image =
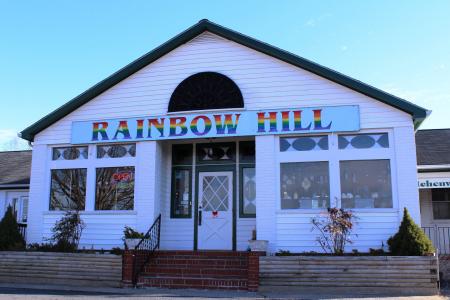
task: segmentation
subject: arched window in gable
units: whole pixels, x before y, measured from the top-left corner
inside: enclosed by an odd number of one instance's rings
[[[168,112],[204,110],[239,108],[244,108],[244,103],[242,94],[239,88],[231,79],[224,75],[214,72],[201,72],[188,77],[181,82],[176,88],[172,94],[169,103]]]

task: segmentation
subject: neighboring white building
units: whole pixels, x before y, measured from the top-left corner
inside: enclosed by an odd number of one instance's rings
[[[433,241],[441,254],[450,254],[450,129],[417,130],[416,136],[418,167],[418,186],[420,193],[421,223],[425,231]]]
[[[80,209],[86,225],[80,247],[108,249],[120,245],[124,226],[131,226],[144,232],[161,213],[161,249],[212,249],[245,250],[254,228],[259,239],[269,241],[270,250],[320,251],[310,220],[330,206],[350,208],[359,216],[352,249],[366,251],[370,248],[379,248],[397,231],[404,207],[408,208],[413,218],[420,224],[414,131],[428,114],[423,108],[302,58],[207,21],[202,21],[99,83],[23,131],[21,136],[33,143],[27,242],[41,242],[51,234],[51,229],[65,209]]]
[[[27,225],[28,197],[30,177],[31,159],[31,151],[16,151],[0,152],[0,219],[3,217],[8,206],[11,206],[15,211],[17,220],[20,226],[20,227],[23,234]]]

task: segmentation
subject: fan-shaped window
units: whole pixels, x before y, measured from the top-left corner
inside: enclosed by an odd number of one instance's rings
[[[244,107],[243,97],[239,88],[231,79],[221,74],[213,72],[203,72],[192,75],[181,82],[174,91],[170,99],[168,111],[170,112],[215,109],[238,108]]]

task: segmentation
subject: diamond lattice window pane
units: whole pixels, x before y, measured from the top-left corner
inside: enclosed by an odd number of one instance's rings
[[[228,187],[228,176],[205,176],[203,179],[203,190],[202,199],[201,203],[204,211],[227,211],[228,209],[229,198]]]

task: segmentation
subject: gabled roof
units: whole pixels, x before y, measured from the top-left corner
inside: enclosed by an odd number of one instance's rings
[[[415,125],[417,126],[427,117],[427,110],[414,104],[335,71],[281,49],[216,24],[206,19],[204,19],[148,53],[144,55],[95,85],[38,121],[21,132],[21,137],[32,142],[35,135],[55,122],[59,120],[100,94],[141,69],[178,47],[206,31],[235,42],[283,61],[313,73],[394,107],[408,113],[412,116]]]
[[[450,129],[428,129],[426,130],[418,130],[415,136],[416,140],[417,162],[417,166],[437,166],[439,165],[448,167],[450,164]]]
[[[0,152],[0,189],[5,188],[19,188],[23,187],[27,188],[30,182],[31,161],[32,153],[30,149],[26,151],[14,151]]]

